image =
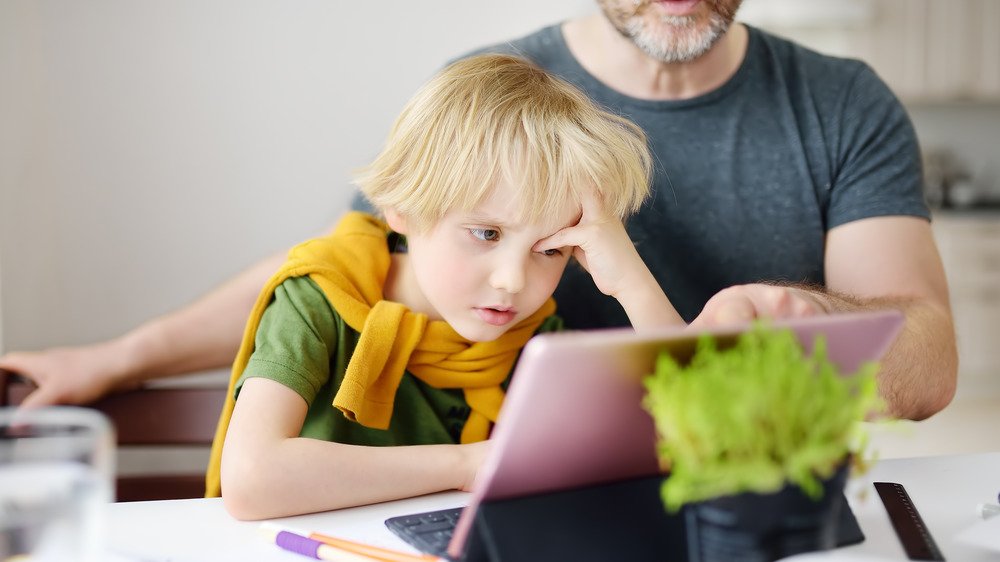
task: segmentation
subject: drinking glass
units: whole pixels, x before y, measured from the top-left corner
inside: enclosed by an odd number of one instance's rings
[[[104,524],[106,505],[113,497],[114,432],[107,418],[95,410],[64,406],[21,411],[13,407],[0,408],[0,560],[24,557],[32,562],[67,561],[91,562],[100,560],[104,546]]]

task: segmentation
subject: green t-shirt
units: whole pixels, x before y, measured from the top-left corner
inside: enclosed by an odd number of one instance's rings
[[[236,385],[236,397],[247,377],[262,377],[281,383],[299,394],[310,405],[300,436],[349,444],[378,446],[457,443],[470,410],[461,389],[437,389],[425,383],[407,371],[403,376],[396,394],[392,416],[387,430],[369,428],[347,419],[332,404],[360,335],[345,323],[339,314],[331,308],[321,289],[308,277],[289,278],[276,288],[272,301],[263,314],[255,339],[255,350]],[[537,332],[557,331],[562,322],[553,315],[543,322]],[[501,386],[506,389],[510,376]]]

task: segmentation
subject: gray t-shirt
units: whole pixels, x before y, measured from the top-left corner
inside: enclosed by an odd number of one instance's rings
[[[581,88],[597,103],[634,121],[646,131],[655,163],[652,197],[626,226],[642,258],[685,320],[692,321],[712,295],[731,285],[764,281],[824,284],[824,239],[828,230],[848,222],[876,216],[905,215],[930,218],[922,193],[922,174],[917,139],[903,106],[864,62],[825,56],[751,27],[747,55],[734,76],[714,91],[682,101],[650,101],[628,97],[606,86],[582,68],[567,47],[558,24],[511,42],[475,51],[518,54]],[[571,263],[555,294],[559,314],[570,329],[628,325],[628,320],[617,301],[600,293],[584,269]]]

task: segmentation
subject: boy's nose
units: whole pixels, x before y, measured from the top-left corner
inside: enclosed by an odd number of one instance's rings
[[[525,268],[523,263],[514,263],[508,262],[497,265],[490,276],[490,283],[493,288],[514,294],[518,293],[524,288],[525,280]]]

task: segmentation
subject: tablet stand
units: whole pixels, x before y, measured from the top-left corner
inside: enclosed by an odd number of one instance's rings
[[[686,508],[675,514],[667,513],[660,499],[661,476],[653,476],[513,499],[485,502],[479,506],[462,562],[525,562],[567,560],[579,562],[616,560],[688,562],[686,543]],[[844,500],[837,531],[837,546],[862,542],[864,537],[850,508]]]

